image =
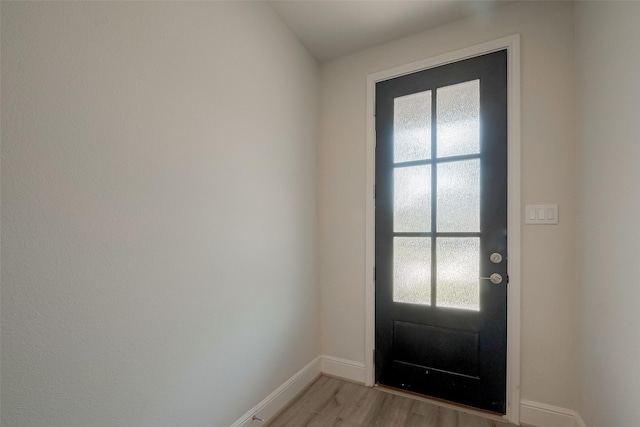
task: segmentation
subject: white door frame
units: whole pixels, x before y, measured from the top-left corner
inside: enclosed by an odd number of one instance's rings
[[[519,425],[520,392],[520,334],[521,312],[520,300],[521,290],[521,207],[520,203],[521,171],[520,104],[520,35],[513,35],[391,69],[369,75],[367,79],[367,137],[366,160],[366,247],[365,320],[365,385],[370,386],[374,385],[375,303],[374,269],[375,265],[375,146],[376,142],[375,125],[375,83],[430,68],[500,50],[507,49],[508,53],[508,192],[507,196],[508,258],[507,326],[507,412],[504,418],[514,424]]]

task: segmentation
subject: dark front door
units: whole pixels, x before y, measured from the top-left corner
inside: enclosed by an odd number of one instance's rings
[[[375,311],[376,321],[375,374],[377,383],[504,414],[506,409],[507,229],[507,51],[500,51],[376,83],[376,260]]]

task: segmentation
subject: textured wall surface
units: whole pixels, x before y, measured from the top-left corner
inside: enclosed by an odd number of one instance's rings
[[[2,2],[2,425],[9,427],[186,426],[223,427],[232,423],[319,354],[318,303],[315,275],[315,178],[318,66],[265,3]]]
[[[573,408],[575,252],[574,243],[575,143],[574,139],[573,6],[567,2],[523,2],[498,8],[493,12],[447,25],[325,63],[322,67],[322,96],[319,159],[319,208],[320,222],[319,245],[319,272],[321,295],[322,353],[364,363],[365,356],[365,247],[366,78],[369,74],[517,33],[521,34],[522,203],[558,203],[560,207],[560,223],[555,226],[522,226],[522,398],[567,408]]]
[[[636,2],[579,2],[576,7],[576,37],[578,52],[576,64],[579,144],[580,227],[578,232],[580,291],[577,301],[577,326],[579,333],[577,383],[577,410],[589,427],[619,426],[628,427],[637,426],[640,419],[640,367],[640,315],[637,307],[640,296],[640,222],[640,129],[637,124],[640,107],[640,58],[637,54],[640,30],[637,24],[640,13],[640,4]]]
[[[560,223],[556,226],[522,226],[522,398],[578,410],[590,427],[635,425],[638,418],[640,339],[637,311],[640,241],[637,164],[640,134],[635,125],[640,98],[637,18],[640,4],[615,2],[522,2],[325,63],[321,70],[266,4],[256,3],[35,3],[2,1],[1,6],[1,104],[2,330],[1,417],[5,426],[202,426],[227,427],[320,353],[364,363],[366,75],[518,32],[522,37],[522,203],[559,203]],[[321,143],[316,153],[317,118]],[[316,286],[316,247],[320,290]]]

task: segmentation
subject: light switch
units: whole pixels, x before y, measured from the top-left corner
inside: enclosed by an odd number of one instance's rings
[[[525,224],[558,224],[558,204],[548,204],[546,205],[525,205]]]
[[[545,219],[548,220],[553,220],[555,217],[554,213],[554,209],[550,208],[546,208],[546,215]]]

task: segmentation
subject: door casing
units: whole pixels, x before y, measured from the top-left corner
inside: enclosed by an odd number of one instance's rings
[[[375,125],[375,86],[377,82],[500,50],[507,49],[508,87],[508,152],[507,225],[509,230],[508,239],[508,273],[509,281],[507,297],[508,304],[507,319],[507,408],[506,415],[502,418],[519,426],[520,402],[520,322],[521,242],[521,198],[520,194],[521,176],[520,103],[520,35],[513,35],[402,66],[369,75],[367,79],[367,140],[366,163],[366,225],[365,324],[365,385],[374,386],[375,304],[375,285],[374,278],[375,256],[375,147],[376,140]]]

